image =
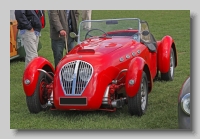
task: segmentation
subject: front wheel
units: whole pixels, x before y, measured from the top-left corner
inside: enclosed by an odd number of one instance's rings
[[[128,97],[128,110],[131,115],[136,115],[141,116],[146,112],[148,101],[148,83],[146,73],[143,71],[142,77],[139,90],[138,91],[136,95],[137,96],[132,97]]]
[[[170,66],[169,71],[166,73],[161,73],[161,79],[167,81],[173,80],[174,76],[175,62],[175,58],[173,49],[171,47],[170,58],[170,64],[169,62]]]
[[[47,105],[47,100],[48,102],[46,91],[46,86],[49,82],[45,75],[46,74],[42,72],[41,71],[38,79],[38,82],[36,86],[36,88],[32,96],[26,96],[26,100],[28,108],[31,114],[32,113],[39,113],[40,111],[44,111],[48,108]]]

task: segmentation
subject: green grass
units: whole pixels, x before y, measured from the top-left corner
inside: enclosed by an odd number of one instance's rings
[[[178,96],[181,86],[184,81],[190,74],[190,11],[166,11],[168,10],[160,11],[147,11],[143,10],[131,11],[126,10],[118,11],[110,10],[112,11],[104,10],[92,10],[92,19],[121,18],[127,18],[136,17],[147,21],[149,25],[150,30],[157,40],[161,40],[163,36],[168,35],[172,36],[175,42],[178,55],[178,65],[175,71],[175,77],[173,82],[167,82],[155,81],[153,85],[153,89],[149,96],[148,108],[146,114],[141,117],[134,116],[130,116],[126,105],[123,109],[119,109],[115,112],[93,111],[88,112],[72,111],[51,111],[41,112],[37,114],[30,114],[26,105],[25,95],[23,90],[22,79],[25,63],[20,61],[14,60],[10,62],[10,128],[13,129],[138,129],[178,129],[178,121],[177,104]],[[39,55],[47,58],[54,66],[53,56],[50,43],[48,17],[46,17],[46,27],[42,31],[42,35],[40,39],[43,47],[39,52]]]

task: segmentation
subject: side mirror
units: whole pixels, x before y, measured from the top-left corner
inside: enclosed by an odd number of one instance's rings
[[[142,32],[143,37],[144,36],[148,36],[149,35],[149,31],[146,30]]]
[[[69,34],[71,38],[74,38],[78,36],[73,32],[70,32],[70,34]]]

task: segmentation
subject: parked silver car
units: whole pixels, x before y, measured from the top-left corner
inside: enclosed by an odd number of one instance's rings
[[[190,93],[191,95],[190,86],[190,77],[188,77],[183,84],[178,97],[178,124],[180,125],[178,125],[180,129],[191,129],[190,107]]]

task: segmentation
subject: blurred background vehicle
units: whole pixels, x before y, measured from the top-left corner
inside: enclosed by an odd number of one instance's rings
[[[190,110],[191,106],[190,101],[190,95],[191,91],[190,90],[190,77],[188,77],[183,84],[178,97],[178,120],[179,128],[182,129],[191,129],[191,125]]]

